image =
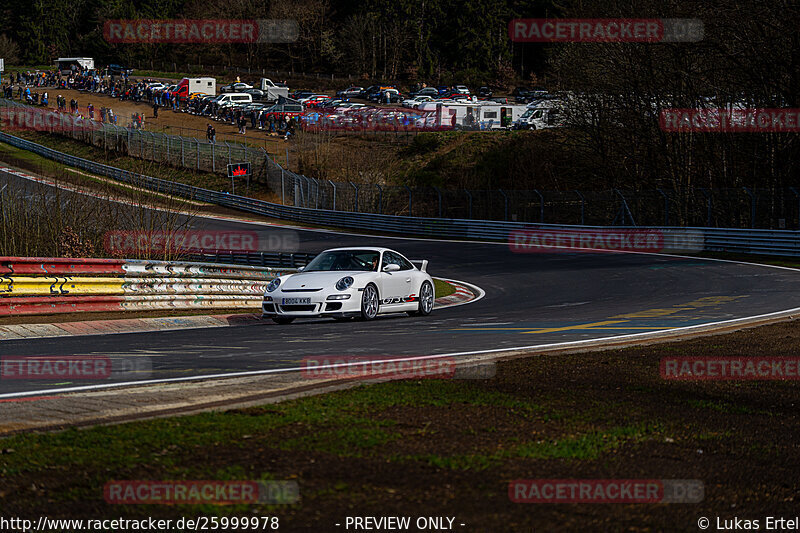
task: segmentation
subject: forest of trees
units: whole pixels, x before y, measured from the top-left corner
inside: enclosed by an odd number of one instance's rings
[[[557,15],[549,2],[497,0],[473,0],[466,2],[451,0],[366,0],[355,2],[340,0],[74,0],[68,3],[56,0],[31,0],[21,3],[6,3],[0,10],[0,36],[0,56],[5,51],[6,63],[47,64],[56,56],[92,56],[102,63],[111,62],[146,68],[150,61],[266,68],[273,70],[348,74],[373,79],[413,79],[419,76],[442,78],[454,76],[478,83],[519,74],[523,76],[543,66],[544,51],[539,47],[512,45],[507,36],[507,25],[510,18]],[[102,36],[103,22],[108,19],[155,19],[185,18],[262,19],[294,19],[299,23],[300,35],[298,41],[291,44],[130,45],[105,43]],[[8,54],[9,43],[18,47],[16,54]]]

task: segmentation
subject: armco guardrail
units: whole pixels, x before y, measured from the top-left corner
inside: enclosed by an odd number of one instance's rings
[[[196,187],[133,173],[56,151],[38,144],[0,132],[0,140],[16,147],[28,150],[61,163],[155,191],[207,202],[269,217],[306,223],[386,233],[444,238],[499,241],[508,241],[514,231],[543,229],[596,230],[604,228],[595,226],[574,226],[479,220],[426,218],[326,210],[282,205]],[[645,228],[663,232],[663,251],[677,253],[705,251],[716,251],[755,254],[800,256],[800,231],[786,230],[756,230],[712,228],[684,228],[659,226]],[[293,186],[302,187],[302,180],[296,177]],[[617,226],[606,229],[621,229]]]
[[[267,283],[277,276],[294,270],[258,267],[185,262],[169,262],[137,260],[0,257],[0,316],[80,312],[210,308],[259,308]]]

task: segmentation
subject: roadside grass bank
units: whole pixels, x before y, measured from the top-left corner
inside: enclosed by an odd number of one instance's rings
[[[469,531],[591,530],[667,531],[692,529],[700,516],[792,516],[797,504],[800,422],[796,406],[800,400],[797,381],[701,382],[665,381],[658,373],[662,358],[686,356],[791,356],[800,342],[799,322],[793,321],[694,340],[601,352],[525,358],[499,363],[494,379],[396,381],[259,407],[46,434],[22,434],[0,440],[0,471],[5,481],[0,503],[7,513],[23,517],[39,516],[85,518],[212,516],[278,516],[285,531],[331,531],[347,516],[452,516]],[[289,505],[214,506],[112,505],[103,501],[103,487],[109,480],[293,480],[299,483],[301,503]],[[515,504],[508,499],[508,483],[516,479],[696,479],[705,483],[704,501],[694,504]]]

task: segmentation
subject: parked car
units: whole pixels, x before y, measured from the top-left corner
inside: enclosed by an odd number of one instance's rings
[[[301,102],[308,108],[314,108],[316,107],[325,100],[332,98],[328,95],[321,94],[317,94],[307,99],[301,100]]]
[[[130,75],[133,73],[133,69],[126,68],[117,64],[111,64],[107,66],[107,70],[109,75],[123,75],[127,74]]]
[[[412,108],[416,108],[420,103],[433,100],[432,96],[420,95],[415,96],[415,97],[404,100],[401,104],[403,107]]]
[[[410,97],[423,96],[428,96],[432,98],[436,98],[439,96],[439,92],[436,88],[432,87],[426,87],[414,92],[410,93]]]
[[[478,89],[477,96],[483,98],[488,98],[486,99],[492,98],[493,94],[493,93],[490,88],[486,86],[483,86]]]
[[[294,99],[295,100],[299,100],[311,97],[315,94],[313,91],[307,90],[297,90],[290,94],[290,98]]]
[[[265,92],[260,89],[254,88],[250,88],[252,89],[244,89],[242,92],[246,94],[251,94],[254,100],[260,100],[264,99],[265,95]]]
[[[512,91],[511,96],[518,98],[523,97],[527,97],[530,92],[530,89],[526,87],[517,87]]]
[[[471,94],[469,88],[463,85],[457,85],[453,88],[453,92],[460,94],[469,96]]]
[[[361,87],[355,86],[351,86],[346,89],[337,92],[336,95],[345,98],[351,98],[358,97],[364,89]]]
[[[243,92],[247,89],[252,89],[253,86],[243,82],[236,82],[221,87],[220,90],[221,93],[239,93]]]

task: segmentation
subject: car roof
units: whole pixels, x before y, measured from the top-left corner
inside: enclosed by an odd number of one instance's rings
[[[352,247],[344,247],[328,249],[323,251],[336,251],[353,250],[374,251],[378,252],[391,251],[396,253],[400,253],[388,248],[380,247],[362,247],[354,246]]]

